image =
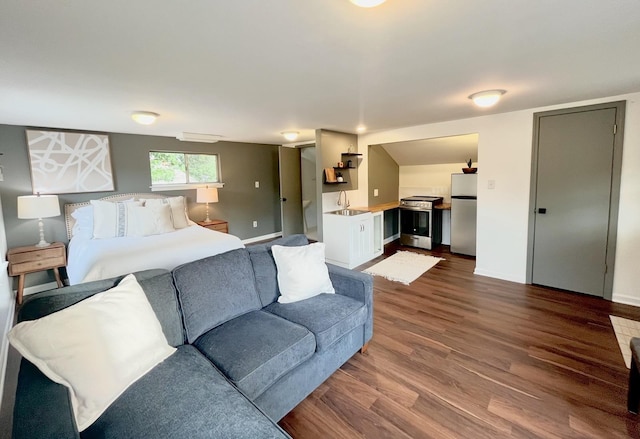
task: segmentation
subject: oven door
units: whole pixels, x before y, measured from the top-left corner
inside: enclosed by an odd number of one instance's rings
[[[425,237],[430,237],[432,231],[431,210],[416,210],[401,208],[400,211],[400,229],[401,234],[410,235],[415,235]]]

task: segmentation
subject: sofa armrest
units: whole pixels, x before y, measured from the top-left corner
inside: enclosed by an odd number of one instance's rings
[[[327,263],[329,274],[336,293],[347,296],[364,303],[367,307],[367,318],[364,329],[364,343],[366,343],[372,338],[373,328],[373,277],[369,274],[347,269]]]
[[[16,396],[14,408],[13,429],[13,439],[63,438],[80,438],[74,418],[68,389],[64,386],[51,381],[43,374],[29,361],[22,359],[18,379]]]

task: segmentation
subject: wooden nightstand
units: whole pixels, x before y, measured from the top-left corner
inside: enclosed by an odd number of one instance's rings
[[[209,221],[203,221],[197,222],[197,224],[203,227],[213,230],[225,233],[228,233],[228,221],[213,219]]]
[[[58,269],[60,267],[66,266],[66,257],[65,244],[57,242],[45,247],[29,246],[12,248],[7,253],[9,276],[19,276],[17,295],[17,303],[22,305],[25,275],[30,273],[53,269],[56,280],[59,288],[63,286]]]

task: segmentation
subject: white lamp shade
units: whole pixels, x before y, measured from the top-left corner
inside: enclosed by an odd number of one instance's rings
[[[217,188],[197,188],[196,201],[199,203],[213,203],[218,202],[218,192]]]
[[[17,197],[17,208],[18,218],[25,219],[29,219],[53,217],[61,215],[58,197],[57,195],[30,195],[28,196],[21,196]]]

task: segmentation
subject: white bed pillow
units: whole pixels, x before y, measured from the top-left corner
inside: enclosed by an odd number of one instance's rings
[[[182,196],[178,196],[176,197],[170,197],[158,199],[141,199],[146,207],[152,207],[162,205],[169,205],[171,209],[172,220],[174,229],[181,229],[189,226],[189,219],[186,212],[186,199]]]
[[[277,302],[284,303],[291,303],[310,298],[323,293],[333,294],[335,291],[331,282],[325,260],[325,243],[314,243],[304,246],[283,246],[275,245],[271,248],[277,268],[278,285],[281,294]]]
[[[72,236],[77,236],[81,235],[90,238],[93,236],[93,205],[87,205],[89,206],[84,206],[77,209],[71,213],[71,216],[75,221],[74,225],[72,229]]]
[[[169,205],[158,205],[156,206],[132,206],[127,210],[129,225],[127,236],[145,236],[156,235],[175,231],[171,217],[171,210]]]
[[[133,207],[141,207],[143,202],[113,202],[97,200],[91,200],[90,202],[93,208],[93,239],[99,239],[129,236],[135,236],[135,233],[131,227],[129,212]]]
[[[85,430],[132,384],[177,350],[168,344],[159,322],[135,276],[129,274],[114,288],[97,294],[65,309],[33,321],[27,321],[17,324],[8,334],[9,341],[23,356],[35,365],[51,380],[69,388],[74,415],[79,431]]]

